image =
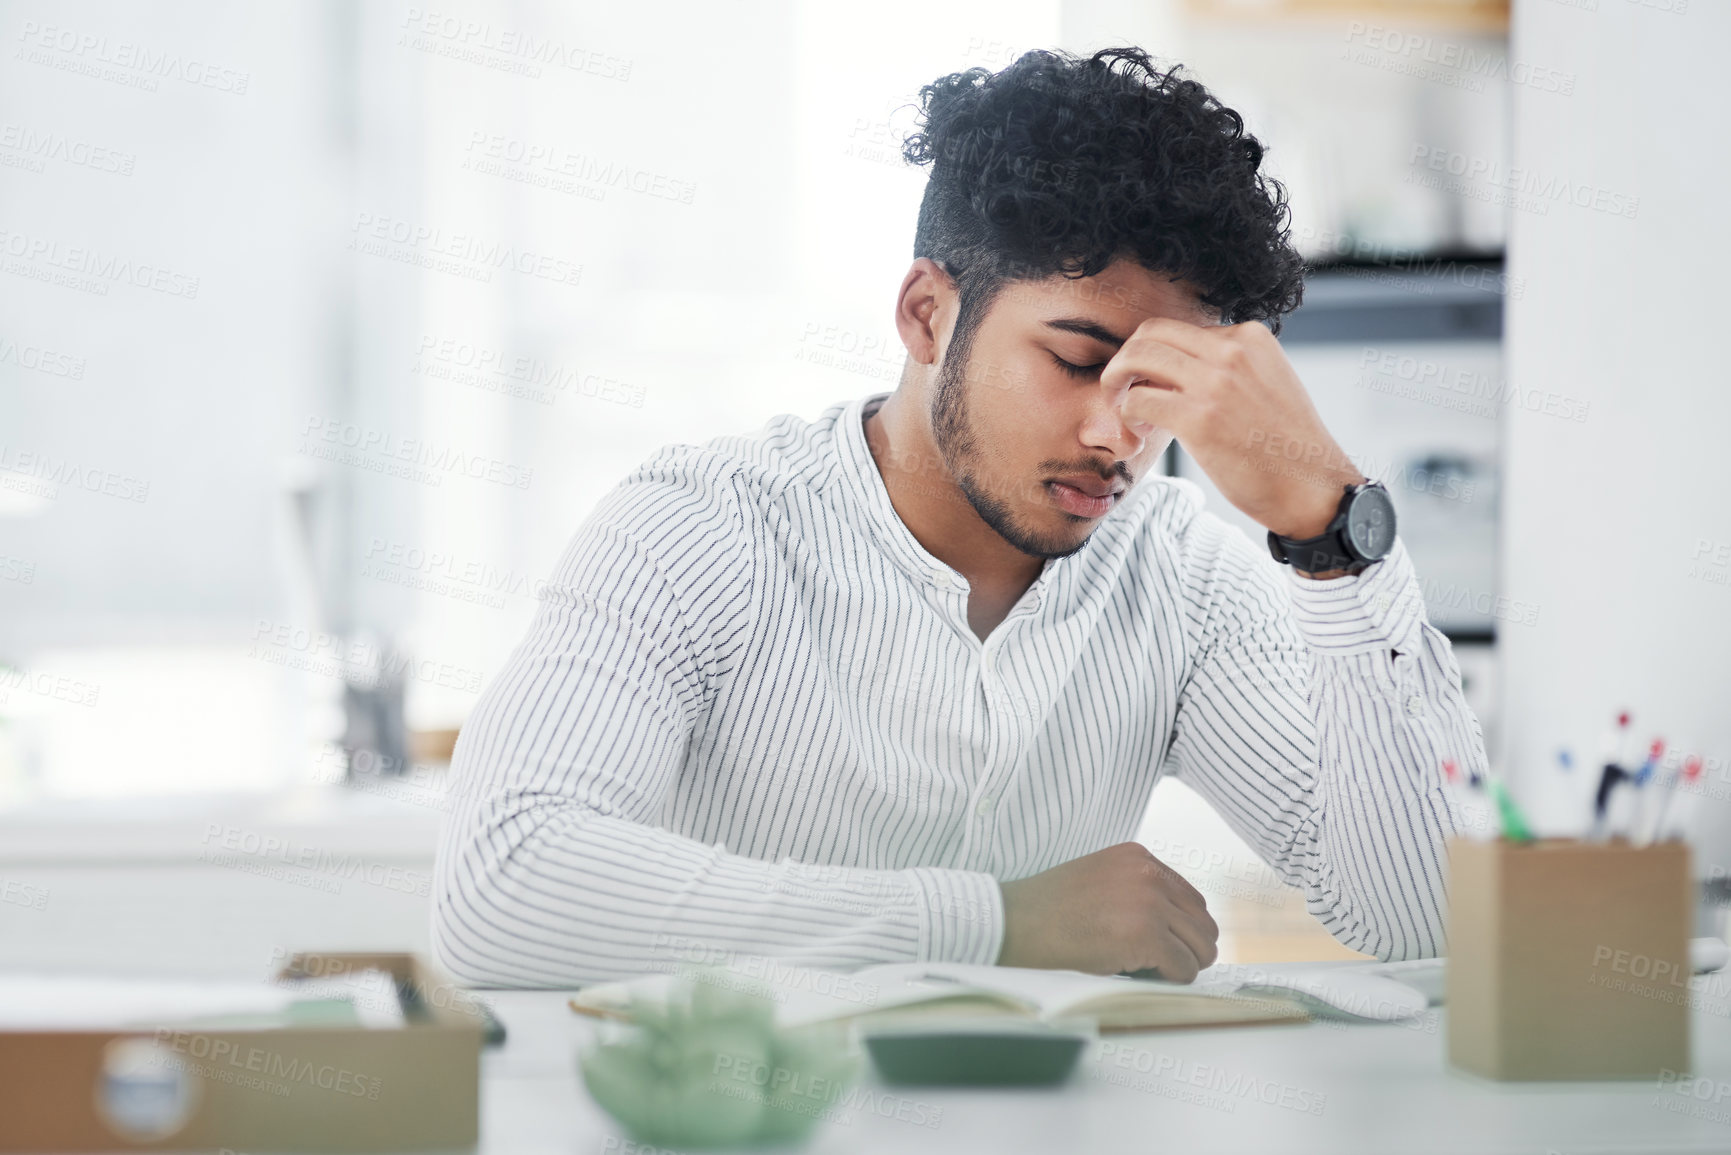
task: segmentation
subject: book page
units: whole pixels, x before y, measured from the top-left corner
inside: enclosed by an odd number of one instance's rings
[[[1038,1017],[1049,1021],[1072,1016],[1094,1019],[1100,1030],[1124,1030],[1252,1022],[1303,1022],[1308,1016],[1302,1008],[1284,998],[1264,995],[1249,997],[1236,994],[1239,983],[1231,979],[1183,984],[1122,976],[1100,976],[1080,972],[956,964],[926,964],[925,971],[954,979],[959,988],[995,991],[1034,1007]]]
[[[1050,1020],[1075,1015],[1099,1018],[1103,1026],[1183,1024],[1303,1017],[1302,1011],[1282,1010],[1265,999],[1254,1001],[1234,996],[1238,981],[1221,981],[1186,984],[1068,971],[952,963],[899,963],[869,967],[850,973],[815,970],[769,960],[752,959],[749,966],[738,960],[724,970],[688,970],[588,988],[572,1000],[572,1008],[583,1013],[621,1016],[628,1012],[631,996],[664,1000],[679,977],[760,994],[776,1003],[776,1022],[789,1027],[840,1021],[902,1009],[915,1012],[997,1011]]]
[[[682,968],[678,971],[585,988],[569,1002],[574,1011],[604,1017],[628,1017],[632,997],[665,1002],[680,980],[710,984],[767,998],[774,1003],[777,1023],[789,1027],[841,1020],[898,1008],[949,1001],[968,996],[994,1003],[1032,1014],[1036,1006],[991,990],[978,991],[951,978],[926,974],[933,968],[927,964],[891,964],[849,973],[803,968],[765,958],[736,959],[725,969]]]
[[[943,963],[917,965],[932,975],[947,978],[962,986],[998,993],[1016,999],[1041,1017],[1057,1017],[1074,1012],[1077,1007],[1098,999],[1117,999],[1124,996],[1155,997],[1170,994],[1207,995],[1224,993],[1174,983],[1134,979],[1123,976],[1100,976],[1075,971]],[[869,968],[861,975],[871,975],[884,968]]]

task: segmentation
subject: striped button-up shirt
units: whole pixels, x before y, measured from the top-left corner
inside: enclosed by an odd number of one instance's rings
[[[1385,959],[1427,956],[1442,949],[1443,842],[1457,821],[1438,766],[1444,757],[1482,768],[1484,747],[1447,640],[1425,621],[1419,586],[1403,547],[1358,575],[1315,581],[1284,573],[1241,533],[1203,509],[1199,489],[1183,480],[1149,476],[1132,489],[1076,554],[1052,561],[985,641],[969,628],[967,580],[922,547],[896,514],[863,432],[864,398],[831,407],[815,421],[780,416],[759,433],[661,449],[602,500],[565,550],[530,630],[463,726],[453,760],[453,802],[434,879],[433,943],[445,967],[475,985],[570,986],[669,969],[672,958],[763,956],[825,969],[913,959],[994,963],[1003,939],[1001,880],[1015,880],[1134,837],[1158,777],[1170,772],[1202,794],[1343,943]]]

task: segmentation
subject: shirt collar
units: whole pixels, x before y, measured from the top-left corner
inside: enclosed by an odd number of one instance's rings
[[[836,446],[847,488],[865,514],[872,531],[889,556],[915,580],[945,588],[961,588],[960,574],[920,545],[896,511],[864,432],[863,415],[868,404],[887,398],[889,394],[873,394],[850,401],[842,408]],[[1039,605],[1043,605],[1055,580],[1069,568],[1064,563],[1070,559],[1049,559],[1030,590]]]

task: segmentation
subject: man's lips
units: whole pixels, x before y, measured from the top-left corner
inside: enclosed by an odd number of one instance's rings
[[[1067,477],[1047,480],[1045,484],[1058,506],[1065,511],[1079,517],[1094,518],[1102,516],[1112,508],[1124,491],[1123,485],[1102,481],[1095,477]]]
[[[1122,493],[1126,487],[1120,482],[1103,480],[1091,475],[1065,475],[1050,480],[1077,490],[1087,496],[1098,498]]]

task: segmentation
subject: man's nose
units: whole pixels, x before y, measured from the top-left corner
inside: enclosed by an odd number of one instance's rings
[[[1140,422],[1130,424],[1125,422],[1111,396],[1103,389],[1091,400],[1080,431],[1081,441],[1085,447],[1104,450],[1121,460],[1133,459],[1142,449],[1148,436],[1154,432],[1154,427]]]

